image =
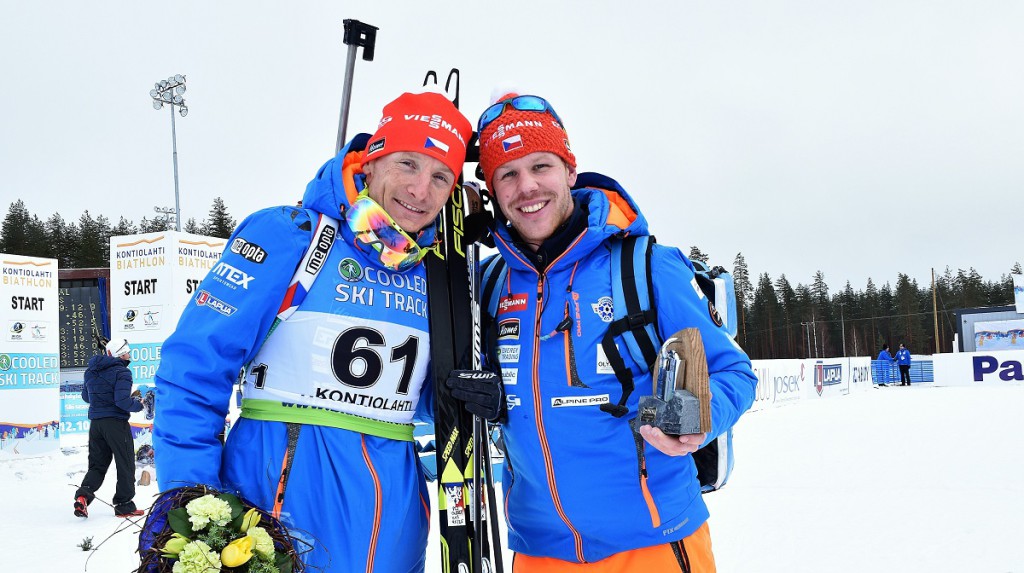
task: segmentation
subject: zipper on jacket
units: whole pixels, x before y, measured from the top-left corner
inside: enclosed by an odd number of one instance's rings
[[[583,552],[582,537],[567,517],[562,507],[554,474],[552,457],[544,428],[542,411],[543,405],[541,400],[539,362],[541,317],[544,281],[543,273],[538,272],[537,295],[535,314],[534,343],[532,362],[533,393],[534,399],[535,417],[549,488],[556,511],[563,522],[573,535],[577,560],[581,563],[586,563]]]
[[[638,462],[638,467],[639,485],[650,515],[652,523],[652,527],[656,528],[661,525],[660,515],[648,486],[648,473],[646,465],[646,457],[644,453],[644,441],[634,427],[637,423],[637,419],[635,418],[629,422],[631,428],[635,444]]]

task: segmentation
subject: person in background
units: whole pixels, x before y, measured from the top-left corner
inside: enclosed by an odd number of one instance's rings
[[[884,343],[878,356],[877,361],[881,364],[878,364],[878,386],[885,387],[891,382],[890,375],[890,367],[895,361],[889,351],[889,345]]]
[[[128,365],[130,361],[130,346],[125,338],[117,338],[108,342],[105,348],[105,354],[92,357],[85,372],[82,399],[89,404],[88,416],[90,421],[88,449],[88,470],[75,495],[74,512],[77,517],[88,517],[88,506],[95,498],[95,493],[101,486],[112,460],[116,466],[116,489],[112,501],[116,517],[124,518],[144,515],[143,511],[137,508],[133,500],[135,493],[135,463],[133,441],[129,421],[130,413],[142,411],[143,405],[139,392],[132,392],[133,379]]]
[[[900,343],[899,348],[894,359],[898,365],[900,373],[900,386],[910,386],[911,384],[910,376],[911,356],[910,352],[903,343]]]
[[[676,248],[655,244],[651,255],[652,309],[657,309],[657,330],[663,341],[685,327],[698,327],[705,347],[712,397],[712,432],[674,437],[638,422],[638,399],[653,387],[650,372],[634,376],[636,392],[628,393],[598,350],[608,328],[613,289],[609,257],[610,241],[627,234],[648,234],[647,223],[635,202],[615,180],[595,173],[579,173],[561,120],[547,101],[537,96],[506,94],[482,114],[478,124],[481,172],[500,209],[494,231],[496,246],[509,269],[507,281],[500,283],[501,302],[490,322],[508,328],[487,354],[498,357],[508,397],[501,413],[491,411],[499,378],[486,387],[481,376],[449,377],[453,394],[483,416],[507,414],[502,429],[507,451],[504,479],[510,548],[515,551],[514,572],[586,572],[681,571],[707,573],[715,571],[708,517],[691,453],[730,428],[753,403],[757,381],[747,356],[729,336],[716,310],[696,285],[693,264]]]

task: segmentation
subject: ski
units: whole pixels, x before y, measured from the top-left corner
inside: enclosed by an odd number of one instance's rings
[[[428,285],[432,372],[435,390],[435,433],[438,488],[438,506],[443,572],[448,573],[479,573],[490,571],[489,544],[486,534],[486,513],[482,508],[479,465],[475,450],[479,428],[446,386],[447,377],[453,369],[479,368],[480,343],[479,336],[479,312],[474,316],[479,294],[475,291],[478,260],[464,231],[469,201],[479,199],[462,187],[463,177],[458,174],[459,185],[446,204],[440,218],[441,243],[436,253],[425,260]],[[459,105],[459,70],[451,69],[445,84],[445,92],[451,94],[454,79],[454,105]],[[430,70],[425,77],[424,86],[438,81],[436,73]],[[472,137],[467,146],[474,145]]]

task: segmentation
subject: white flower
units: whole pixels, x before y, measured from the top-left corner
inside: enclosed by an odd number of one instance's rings
[[[253,548],[256,553],[262,558],[269,561],[273,558],[275,549],[273,541],[268,532],[261,527],[252,527],[247,531],[247,535],[254,538],[255,544]]]
[[[226,525],[231,519],[231,508],[227,501],[218,498],[208,494],[193,500],[186,504],[186,510],[189,516],[189,520],[192,524],[192,531],[199,531],[203,529],[211,522],[221,526]]]
[[[178,556],[178,560],[174,564],[172,569],[173,573],[211,573],[221,571],[221,563],[219,554],[212,551],[208,545],[200,540],[187,543]]]

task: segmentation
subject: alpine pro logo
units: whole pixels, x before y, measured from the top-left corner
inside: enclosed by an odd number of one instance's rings
[[[197,306],[204,306],[212,309],[220,313],[225,316],[230,316],[236,312],[236,308],[220,300],[213,296],[205,290],[200,290],[195,299]]]
[[[320,269],[326,260],[330,249],[334,241],[336,230],[331,226],[328,225],[323,227],[316,241],[315,248],[311,251],[309,260],[306,265],[305,272],[312,275],[318,273]]]
[[[254,263],[262,264],[267,256],[267,252],[257,244],[250,242],[243,238],[236,237],[229,248],[231,252],[237,254]]]
[[[499,315],[504,313],[525,311],[527,308],[527,294],[523,293],[524,294],[514,294],[500,299],[497,312]]]
[[[590,406],[606,404],[610,402],[609,394],[602,395],[588,396],[572,396],[552,397],[551,404],[552,408],[565,407]]]
[[[519,339],[520,331],[520,318],[513,318],[500,321],[498,325],[498,340],[507,339]]]
[[[821,396],[824,386],[829,386],[841,384],[842,379],[842,364],[825,364],[821,361],[817,361],[815,365],[814,378],[814,385],[817,393]]]

